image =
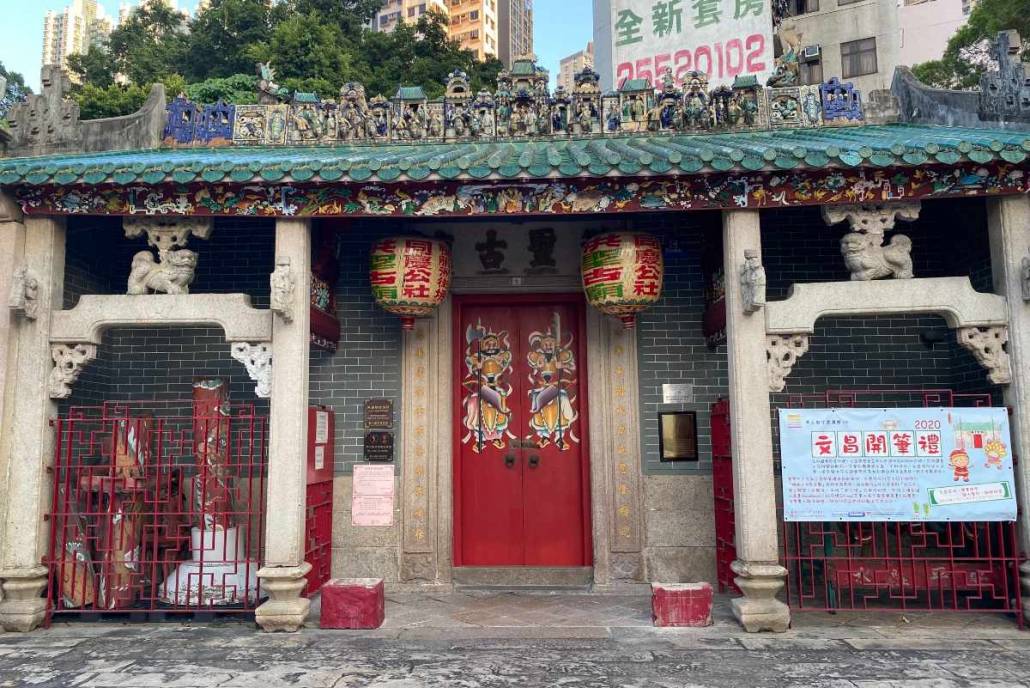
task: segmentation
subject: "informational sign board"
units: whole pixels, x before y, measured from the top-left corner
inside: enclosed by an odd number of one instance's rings
[[[395,494],[394,469],[393,465],[356,465],[353,470],[352,491],[352,526],[391,526],[393,521]]]
[[[658,87],[666,68],[670,68],[677,85],[682,84],[687,71],[698,71],[708,74],[710,86],[731,85],[737,76],[755,76],[762,85],[774,70],[771,0],[612,0],[611,36],[613,45],[612,62],[616,89],[628,79],[648,79]]]
[[[363,442],[363,450],[365,461],[386,462],[392,462],[394,459],[394,437],[393,433],[385,431],[372,431],[365,434]]]
[[[694,384],[671,384],[667,383],[662,385],[662,404],[687,404],[695,402]]]
[[[1005,408],[905,408],[901,409],[780,409],[779,414],[784,520],[789,521],[1014,521],[1017,513],[1009,423]]]
[[[387,430],[393,428],[394,419],[393,404],[392,400],[383,398],[371,398],[364,401],[364,425],[366,430]]]

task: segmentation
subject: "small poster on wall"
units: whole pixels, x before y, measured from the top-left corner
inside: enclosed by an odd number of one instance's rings
[[[784,520],[791,521],[1015,521],[1017,508],[1008,415],[1005,408],[907,408],[899,409],[779,409]]]
[[[353,470],[352,493],[352,526],[392,526],[395,497],[394,465],[355,465]]]

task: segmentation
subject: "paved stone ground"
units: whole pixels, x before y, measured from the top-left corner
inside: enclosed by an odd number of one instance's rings
[[[457,688],[685,688],[690,686],[852,688],[918,687],[923,688],[1030,686],[1030,633],[1018,631],[1012,619],[995,615],[800,614],[786,635],[745,635],[731,619],[726,599],[718,600],[715,625],[704,629],[655,629],[650,626],[648,597],[636,595],[440,593],[389,595],[387,624],[375,631],[350,632],[307,629],[299,634],[267,635],[242,622],[136,624],[56,622],[50,629],[31,634],[0,634],[0,686],[214,688],[275,687],[390,688],[452,687]]]

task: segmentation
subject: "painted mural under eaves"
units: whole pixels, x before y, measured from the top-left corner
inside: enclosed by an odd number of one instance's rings
[[[400,86],[391,99],[380,95],[369,97],[361,83],[345,83],[333,99],[313,93],[288,93],[276,84],[272,67],[260,65],[259,105],[196,104],[181,96],[170,102],[164,136],[166,145],[304,146],[386,142],[514,141],[538,138],[601,137],[632,133],[672,134],[740,131],[862,124],[862,95],[848,83],[834,79],[818,85],[801,85],[790,76],[787,60],[765,87],[753,76],[738,77],[732,84],[710,89],[706,73],[690,71],[675,75],[667,68],[656,85],[645,79],[626,80],[616,92],[601,93],[598,74],[589,67],[575,75],[575,84],[571,92],[560,86],[552,93],[548,88],[548,72],[526,57],[499,74],[496,91],[472,91],[467,75],[458,69],[450,74],[443,98],[430,101],[420,86]]]

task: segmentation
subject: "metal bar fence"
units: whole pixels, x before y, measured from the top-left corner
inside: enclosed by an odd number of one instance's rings
[[[53,422],[57,443],[51,475],[53,494],[49,516],[48,583],[49,618],[54,614],[242,612],[253,611],[263,596],[256,576],[263,554],[265,484],[267,473],[267,420],[248,404],[229,404],[222,398],[199,404],[196,397],[192,406],[187,402],[107,402],[100,406],[73,407]]]
[[[1015,614],[1019,628],[1023,627],[1019,567],[1021,561],[1015,522],[785,522],[780,515],[783,529],[784,564],[788,571],[787,596],[789,605],[795,610],[903,612],[907,611],[990,612]],[[830,391],[820,394],[788,396],[786,408],[823,407],[992,406],[990,394],[961,394],[945,389]]]

